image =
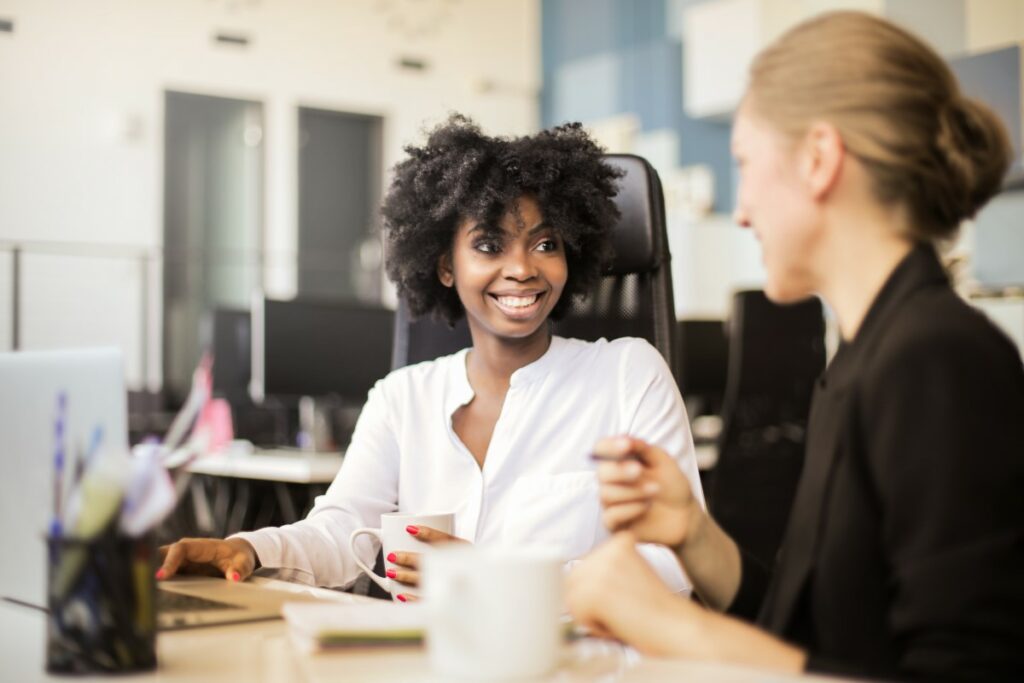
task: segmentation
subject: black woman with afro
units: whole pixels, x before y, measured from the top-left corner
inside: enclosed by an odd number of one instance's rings
[[[337,478],[306,519],[287,527],[263,529],[196,546],[211,556],[219,543],[222,571],[245,577],[256,564],[279,569],[300,582],[343,588],[353,583],[361,571],[347,543],[353,529],[379,526],[382,513],[454,512],[454,529],[451,535],[426,526],[410,526],[406,532],[429,544],[456,542],[547,549],[572,562],[606,539],[590,447],[604,436],[637,433],[671,453],[691,481],[699,482],[683,401],[665,361],[647,341],[631,338],[590,342],[553,336],[547,320],[563,315],[574,297],[585,297],[610,256],[609,233],[618,216],[613,202],[619,173],[602,159],[602,150],[577,123],[522,137],[491,137],[466,117],[455,115],[429,133],[424,145],[406,147],[408,157],[397,165],[382,210],[386,242],[387,273],[415,316],[433,316],[450,324],[465,316],[473,346],[448,356],[393,371],[371,390]],[[415,600],[420,555],[398,551],[384,558],[395,599]],[[669,549],[645,544],[638,549],[672,592],[688,590],[687,582]],[[379,548],[364,536],[358,559],[371,565]],[[699,484],[694,484],[694,496],[703,501]]]

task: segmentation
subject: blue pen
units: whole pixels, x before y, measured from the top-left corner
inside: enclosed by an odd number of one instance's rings
[[[89,448],[83,453],[80,447],[76,452],[75,465],[72,474],[72,486],[75,490],[80,483],[85,471],[91,462],[101,443],[103,434],[103,430],[101,425],[97,425],[94,429],[91,438]]]
[[[61,510],[63,479],[65,460],[64,439],[67,402],[66,392],[59,392],[57,403],[57,416],[55,422],[55,439],[56,443],[54,457],[54,515],[50,527],[50,535],[55,538],[59,537],[62,533],[61,524]]]
[[[85,457],[85,468],[89,467],[98,450],[103,438],[103,427],[99,424],[95,426],[91,436],[90,444]]]

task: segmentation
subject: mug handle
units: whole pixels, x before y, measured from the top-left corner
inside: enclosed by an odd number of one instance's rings
[[[377,575],[372,568],[362,561],[355,549],[355,541],[359,535],[366,534],[376,537],[382,543],[381,529],[371,528],[358,528],[351,533],[349,541],[349,546],[350,552],[355,562],[366,575],[384,590],[391,594],[392,590],[392,583],[390,579]]]

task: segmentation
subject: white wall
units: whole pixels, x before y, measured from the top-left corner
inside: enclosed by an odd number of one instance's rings
[[[763,287],[765,276],[760,247],[752,231],[738,227],[729,215],[713,215],[700,220],[679,216],[669,216],[669,245],[671,251],[675,306],[677,318],[724,319],[728,317],[733,293],[745,289],[759,289]]]
[[[1024,357],[1024,297],[1015,297],[989,298],[977,298],[972,300],[973,304],[982,311],[1012,339]]]
[[[14,33],[0,36],[0,241],[82,243],[159,250],[162,239],[162,110],[165,89],[259,100],[265,104],[265,247],[271,251],[265,276],[269,291],[285,295],[294,290],[297,223],[297,106],[308,106],[384,115],[384,162],[390,168],[401,156],[402,145],[419,139],[424,122],[436,122],[452,109],[472,115],[491,133],[522,133],[537,128],[540,69],[539,0],[473,0],[391,4],[366,0],[0,0],[0,17],[14,20]],[[107,291],[86,286],[96,277],[94,261],[73,257],[60,263],[61,284],[78,302],[57,312],[31,312],[37,301],[25,300],[25,316],[36,315],[25,345],[63,346],[80,343],[73,331],[99,324],[96,340],[127,344],[133,339],[137,300],[111,298],[104,305],[118,308],[106,321],[94,319],[87,299]],[[149,354],[148,368],[141,367],[141,350],[127,347],[129,384],[159,384],[159,354]],[[245,48],[212,43],[216,31],[246,34],[251,44]],[[411,72],[395,66],[402,55],[427,61],[426,72]],[[125,288],[137,287],[128,270],[107,274]],[[151,337],[159,339],[159,310],[151,310]]]
[[[143,333],[141,312],[140,262],[129,258],[100,256],[77,257],[51,254],[25,254],[22,259],[21,322],[21,340],[24,348],[39,349],[73,346],[84,347],[115,344],[126,351],[126,376],[138,378],[143,376],[141,346]],[[67,273],[74,273],[73,279],[68,279]]]
[[[0,250],[0,352],[11,350],[13,341],[12,316],[12,296],[13,292],[12,277],[12,254]]]
[[[1024,0],[965,0],[965,19],[966,49],[971,52],[995,49],[1024,41]]]

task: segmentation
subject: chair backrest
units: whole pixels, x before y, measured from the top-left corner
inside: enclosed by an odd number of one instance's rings
[[[685,319],[679,321],[677,329],[678,363],[677,381],[686,403],[688,415],[692,418],[703,415],[719,414],[725,392],[728,362],[728,343],[724,319]]]
[[[632,336],[646,339],[662,353],[671,368],[675,370],[675,315],[662,188],[657,173],[647,161],[634,155],[606,155],[606,161],[626,173],[619,181],[619,190],[614,200],[622,216],[612,230],[613,261],[587,298],[576,302],[564,318],[552,325],[555,334],[589,340]],[[397,312],[392,361],[392,367],[397,368],[455,352],[472,344],[465,319],[459,321],[453,329],[441,322],[426,317],[413,321],[403,300]]]
[[[738,543],[770,566],[781,540],[804,459],[805,433],[814,385],[825,367],[824,322],[822,305],[817,298],[784,307],[770,302],[762,291],[746,291],[735,294],[729,330],[729,358],[725,396],[722,409],[723,427],[719,445],[719,457],[711,479],[710,504],[717,521]]]
[[[814,382],[824,369],[825,360],[823,307],[816,297],[796,304],[782,305],[772,303],[761,290],[741,291],[734,295],[729,325],[729,355],[725,396],[723,402],[723,416],[735,430],[755,429],[791,421],[801,423],[806,421]]]

